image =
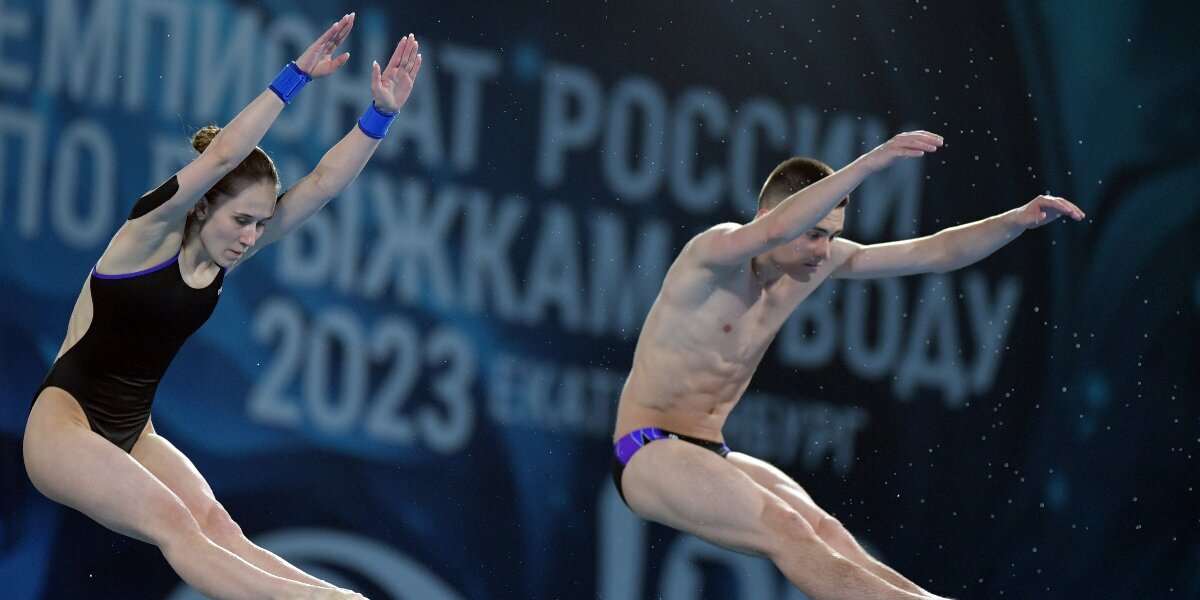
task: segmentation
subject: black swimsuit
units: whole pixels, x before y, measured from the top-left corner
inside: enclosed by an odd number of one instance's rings
[[[635,453],[647,444],[659,439],[675,439],[690,443],[713,452],[724,458],[732,451],[723,441],[714,441],[695,438],[660,428],[644,428],[630,432],[615,441],[611,469],[611,475],[621,499],[625,501],[622,482],[623,472],[629,461]]]
[[[208,287],[197,289],[187,285],[177,264],[179,254],[164,263],[139,272],[119,275],[104,275],[93,269],[88,281],[93,312],[92,319],[85,334],[56,361],[33,399],[48,387],[57,387],[67,392],[80,404],[93,430],[127,452],[131,450],[149,419],[151,406],[159,383],[183,342],[206,321],[215,309],[225,272],[223,268]],[[169,199],[178,189],[177,181],[173,178],[141,199],[130,214],[130,220],[140,217]]]

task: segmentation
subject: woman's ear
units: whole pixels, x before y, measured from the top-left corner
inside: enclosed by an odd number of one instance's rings
[[[193,209],[193,213],[196,217],[198,221],[204,221],[207,217],[209,205],[207,198],[203,198],[195,204]]]

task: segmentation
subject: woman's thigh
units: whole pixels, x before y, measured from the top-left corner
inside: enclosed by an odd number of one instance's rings
[[[91,430],[77,402],[66,392],[57,388],[46,388],[35,402],[28,419],[23,441],[24,459],[28,475],[37,489],[50,499],[79,511],[113,531],[150,543],[159,544],[172,533],[196,525],[190,513],[179,497],[131,456]]]
[[[209,484],[191,461],[179,450],[165,438],[155,432],[149,425],[147,430],[133,447],[131,455],[182,500],[185,505],[201,523],[202,527],[212,511],[220,507]]]

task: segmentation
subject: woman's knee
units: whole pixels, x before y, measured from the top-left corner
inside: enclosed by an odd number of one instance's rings
[[[83,512],[115,532],[157,546],[165,553],[171,548],[190,545],[203,540],[204,534],[190,511],[177,498],[156,497],[147,498],[138,504],[139,508],[133,511],[121,510],[107,510],[100,514],[93,515],[88,510]]]
[[[218,501],[212,499],[199,509],[196,517],[205,535],[223,547],[230,543],[238,541],[244,537],[243,531]]]

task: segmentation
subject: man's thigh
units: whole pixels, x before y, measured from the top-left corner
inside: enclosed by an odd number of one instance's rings
[[[769,524],[764,523],[764,514],[777,513],[766,508],[786,508],[780,499],[766,490],[745,473],[714,452],[680,440],[666,439],[646,444],[629,460],[622,477],[622,485],[627,503],[636,513],[645,518],[691,534],[723,547],[757,555],[767,554],[777,533]]]
[[[785,502],[804,517],[816,529],[822,518],[830,517],[795,480],[776,467],[762,460],[743,453],[732,452],[726,457],[730,463],[765,489]]]

